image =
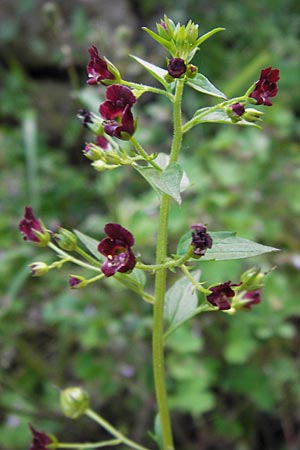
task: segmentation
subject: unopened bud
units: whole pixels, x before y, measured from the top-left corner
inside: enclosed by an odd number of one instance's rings
[[[60,248],[67,251],[72,251],[76,249],[77,243],[77,239],[76,235],[72,232],[66,229],[62,228],[60,228],[58,232],[55,234],[55,238]]]
[[[263,114],[264,113],[253,108],[247,108],[242,118],[249,122],[255,123],[260,121],[262,120],[261,117]]]
[[[266,273],[261,271],[261,269],[256,267],[253,267],[246,271],[241,275],[240,280],[242,284],[240,289],[244,291],[244,290],[249,291],[254,291],[263,287],[264,285],[263,281],[266,275]]]
[[[119,167],[119,165],[107,164],[104,162],[100,160],[99,160],[92,162],[92,165],[96,170],[101,172],[105,170],[112,170],[118,167]]]
[[[32,276],[37,277],[45,275],[49,271],[49,267],[46,263],[42,262],[35,262],[29,265],[32,273]]]
[[[71,289],[78,289],[83,288],[87,285],[87,281],[84,277],[76,275],[70,275],[69,281],[69,285]]]
[[[66,416],[72,419],[75,419],[79,417],[84,414],[89,407],[89,398],[88,393],[79,387],[72,387],[66,389],[61,392],[60,396],[60,400],[61,408],[65,416]]]

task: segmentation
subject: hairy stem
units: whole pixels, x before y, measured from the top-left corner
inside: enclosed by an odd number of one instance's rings
[[[153,364],[155,388],[158,407],[159,418],[161,426],[163,446],[163,450],[173,450],[174,448],[171,424],[167,398],[164,364],[164,341],[163,337],[164,331],[164,325],[163,320],[167,270],[164,266],[156,270],[155,281],[155,295],[153,325]],[[167,194],[163,194],[160,207],[160,211],[156,253],[156,265],[164,264],[167,254],[168,226],[168,222],[170,202],[170,198]],[[181,147],[182,135],[181,102],[183,90],[183,82],[177,79],[177,84],[175,96],[173,115],[174,130],[173,139],[170,157],[170,162],[176,162]]]

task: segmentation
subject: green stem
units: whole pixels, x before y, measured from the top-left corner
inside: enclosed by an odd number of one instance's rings
[[[153,93],[165,96],[172,102],[174,101],[174,97],[173,94],[162,89],[157,88],[150,86],[136,83],[132,82],[124,81],[126,80],[121,80],[120,82],[121,84],[132,88],[135,89]]]
[[[49,249],[50,248],[60,256],[64,258],[68,261],[72,262],[82,267],[95,271],[99,272],[100,270],[100,268],[86,263],[70,255],[61,249],[51,242],[48,245]]]
[[[125,436],[120,432],[113,426],[103,418],[92,410],[91,409],[87,409],[85,413],[85,414],[97,423],[102,427],[109,433],[117,439],[122,443],[127,445],[132,448],[138,450],[148,450],[147,448],[138,444]]]
[[[137,151],[143,158],[145,160],[150,164],[156,169],[160,171],[162,171],[162,168],[157,165],[149,156],[143,148],[136,139],[132,136],[130,140],[130,141],[136,149]]]
[[[187,253],[180,258],[176,259],[172,259],[161,264],[156,264],[150,265],[139,262],[136,264],[136,268],[141,270],[154,272],[159,269],[164,268],[169,269],[179,267],[189,260],[190,259],[192,255],[192,251],[188,251]]]
[[[112,440],[109,440],[96,443],[83,443],[85,444],[78,443],[64,443],[54,444],[53,448],[68,448],[72,449],[73,448],[83,450],[81,449],[101,448],[101,447],[118,445],[122,442],[121,441],[120,439],[116,439]],[[52,447],[50,444],[48,447],[50,450]]]
[[[163,450],[173,450],[174,448],[170,416],[167,399],[164,364],[164,343],[163,339],[164,327],[163,319],[166,288],[166,279],[167,269],[164,266],[156,271],[155,280],[155,296],[153,326],[153,339],[152,343],[153,349],[153,364],[155,388],[158,407],[159,418],[161,426],[163,446]],[[170,202],[170,198],[167,194],[163,193],[160,207],[160,211],[156,252],[156,265],[164,264],[167,253],[168,225],[168,221]],[[181,80],[177,80],[173,113],[173,123],[174,128],[173,139],[170,157],[170,162],[176,162],[180,150],[182,139],[182,130],[181,103],[184,84]]]

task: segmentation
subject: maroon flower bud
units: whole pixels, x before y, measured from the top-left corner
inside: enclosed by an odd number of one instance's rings
[[[117,137],[117,138],[125,140],[129,140],[134,133],[135,129],[135,125],[133,116],[129,105],[127,105],[124,110],[121,117],[121,124],[115,120],[110,120],[104,121],[104,129],[105,133],[113,137]]]
[[[103,149],[105,151],[107,151],[109,148],[109,143],[107,139],[103,136],[97,136],[96,139],[96,145],[97,145]]]
[[[271,66],[261,71],[260,79],[257,82],[254,89],[248,96],[255,99],[257,105],[261,105],[272,106],[272,102],[271,102],[269,97],[275,97],[278,91],[277,83],[280,79],[279,74],[279,70],[274,68],[273,70]]]
[[[211,237],[207,232],[206,234],[207,227],[202,224],[194,224],[191,226],[192,232],[192,238],[191,245],[194,246],[193,254],[196,256],[203,256],[205,253],[206,249],[211,248],[213,242]]]
[[[231,110],[238,116],[242,116],[244,114],[245,110],[244,106],[243,105],[239,103],[235,103],[235,104],[230,105]]]
[[[185,74],[187,68],[185,63],[183,59],[179,58],[173,58],[169,60],[169,63],[167,68],[168,72],[168,74],[174,78],[179,78],[184,74]]]
[[[237,286],[237,284],[231,284],[231,281],[229,281],[216,286],[214,286],[209,288],[212,293],[207,296],[207,300],[213,305],[218,307],[220,311],[221,310],[228,310],[232,307],[231,306],[229,299],[234,297],[235,293],[233,289],[232,288],[233,286]]]
[[[48,450],[48,445],[51,444],[55,443],[55,439],[47,434],[46,433],[37,431],[31,424],[29,425],[33,438],[31,446],[29,450]]]
[[[80,276],[71,275],[69,278],[69,287],[72,289],[77,289],[85,287],[87,283],[87,281],[84,277]]]
[[[102,271],[107,278],[113,275],[117,272],[125,273],[133,269],[136,263],[136,259],[131,249],[134,244],[134,237],[129,231],[118,224],[114,223],[110,223],[105,226],[104,230],[108,237],[103,239],[98,245],[98,251],[107,258],[101,268]]]
[[[86,82],[90,85],[95,85],[104,80],[114,80],[115,78],[114,74],[111,73],[105,60],[101,58],[95,45],[94,45],[88,49],[91,59],[87,66],[87,71],[89,78]]]
[[[103,118],[107,120],[111,120],[122,116],[126,106],[132,106],[136,103],[136,99],[131,90],[125,86],[115,84],[108,87],[106,91],[106,101],[101,104],[99,108],[99,111]]]
[[[242,300],[242,305],[243,309],[248,309],[250,310],[252,306],[260,303],[261,301],[261,290],[259,289],[256,290],[247,292],[243,297]]]
[[[33,212],[33,208],[30,206],[25,206],[25,213],[23,218],[19,224],[19,229],[22,235],[24,240],[28,240],[33,242],[39,245],[46,246],[50,240],[50,236],[48,231],[44,228],[42,224],[35,216]]]

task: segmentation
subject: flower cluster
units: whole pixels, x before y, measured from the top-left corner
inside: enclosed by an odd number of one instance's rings
[[[243,283],[235,284],[231,283],[231,280],[226,282],[209,288],[211,294],[207,295],[207,301],[212,305],[216,307],[220,310],[230,310],[234,312],[239,309],[250,310],[252,306],[261,303],[261,288],[253,290],[245,291]],[[233,288],[237,287],[237,289]]]

